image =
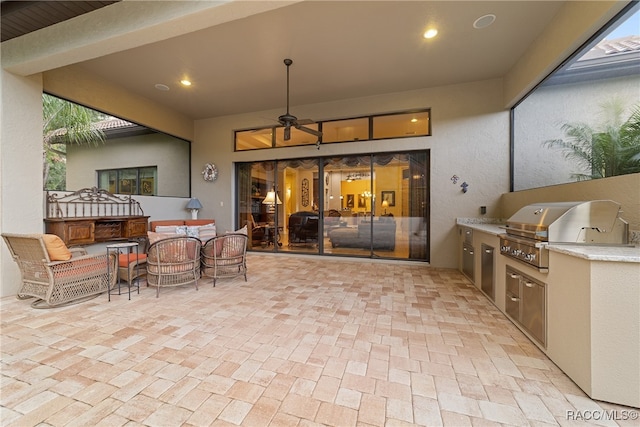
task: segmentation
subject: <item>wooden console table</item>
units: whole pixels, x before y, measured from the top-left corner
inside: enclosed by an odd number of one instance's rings
[[[148,217],[144,215],[139,203],[128,196],[116,196],[104,190],[94,187],[80,190],[73,193],[61,195],[54,193],[47,193],[47,200],[45,224],[45,233],[56,234],[69,246],[124,240],[146,236],[148,229]]]

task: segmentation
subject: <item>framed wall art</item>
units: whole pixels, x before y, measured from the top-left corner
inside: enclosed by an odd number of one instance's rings
[[[347,208],[354,208],[355,204],[355,201],[354,194],[347,194],[346,199],[347,200],[346,204]]]
[[[382,191],[381,194],[381,202],[382,202],[386,201],[390,207],[396,206],[395,205],[395,191]]]

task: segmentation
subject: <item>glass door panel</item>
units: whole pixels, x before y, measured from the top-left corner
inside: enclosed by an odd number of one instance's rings
[[[375,179],[375,191],[374,198],[375,204],[374,215],[370,223],[373,253],[377,257],[407,259],[409,253],[408,242],[406,201],[406,196],[402,191],[405,172],[409,167],[408,156],[401,154],[379,154],[373,156],[373,167]]]
[[[407,193],[409,224],[409,253],[408,258],[418,260],[429,261],[430,257],[429,249],[430,235],[430,216],[429,193],[430,157],[428,151],[411,153],[409,160],[409,167],[407,179]]]
[[[371,245],[370,222],[375,203],[373,184],[374,180],[371,171],[371,155],[353,156],[324,159],[323,176],[324,181],[323,228],[323,241],[324,253],[339,255],[360,256],[371,257]]]
[[[255,250],[261,250],[272,251],[281,244],[281,234],[278,232],[282,222],[280,216],[282,201],[281,194],[277,191],[275,165],[274,161],[238,164],[239,226],[247,225],[249,238],[248,248]]]
[[[261,251],[282,251],[303,253],[418,260],[429,261],[429,151],[400,153],[271,161],[237,164],[239,226],[247,225],[249,230],[249,249]]]
[[[318,208],[321,202],[321,184],[318,178],[319,174],[318,159],[313,159],[300,159],[284,161],[278,161],[278,176],[283,184],[282,223],[282,245],[279,249],[285,251],[318,254],[322,243],[319,238],[320,216]]]

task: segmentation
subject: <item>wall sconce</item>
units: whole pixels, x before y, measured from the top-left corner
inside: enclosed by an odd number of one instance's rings
[[[197,219],[198,211],[198,210],[203,208],[203,207],[200,201],[196,198],[192,198],[188,203],[186,207],[186,209],[190,210],[192,215],[192,219],[195,220]]]

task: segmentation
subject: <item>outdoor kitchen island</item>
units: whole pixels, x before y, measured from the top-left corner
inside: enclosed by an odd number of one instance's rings
[[[559,367],[587,394],[594,399],[640,408],[640,246],[594,246],[559,244],[548,244],[549,266],[547,274],[524,263],[498,253],[493,258],[494,304],[506,315]],[[544,286],[544,303],[543,317],[545,344],[543,344],[507,312],[507,269],[518,271]],[[465,235],[471,234],[473,251],[478,254],[473,260],[473,283],[481,290],[482,272],[481,247],[500,248],[500,236],[504,231],[502,224],[483,220],[462,218],[457,220],[461,244],[461,255]]]

